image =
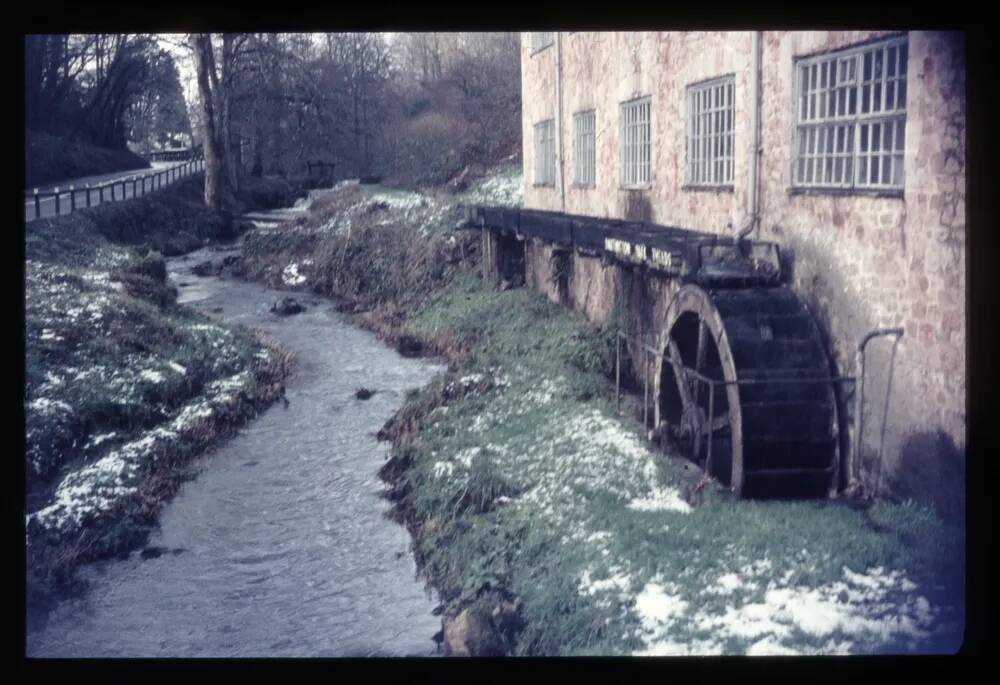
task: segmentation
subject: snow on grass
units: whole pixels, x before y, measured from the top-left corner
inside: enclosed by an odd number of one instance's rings
[[[766,637],[751,645],[746,652],[746,656],[794,656],[800,654],[799,650],[783,645],[772,637]]]
[[[194,367],[199,377],[229,375],[247,368],[246,340],[237,340],[228,327],[166,312],[149,303],[118,291],[105,270],[30,261],[26,262],[27,365],[29,372],[26,384],[26,460],[33,478],[29,490],[54,477],[60,477],[60,470],[78,462],[91,463],[92,469],[79,476],[83,481],[68,480],[63,492],[64,503],[84,492],[84,483],[93,481],[95,501],[107,493],[120,493],[117,485],[110,489],[102,475],[115,470],[113,459],[93,465],[112,440],[129,442],[129,431],[150,421],[167,420],[193,389],[192,385],[177,381]],[[126,432],[119,434],[107,432],[108,417]]]
[[[296,286],[304,284],[307,280],[307,277],[303,274],[299,274],[299,267],[298,263],[291,263],[285,267],[282,273],[282,281],[285,285],[292,286]]]
[[[28,403],[28,410],[42,414],[72,413],[73,409],[70,405],[63,401],[59,400],[54,400],[44,397],[39,397],[32,400]]]
[[[676,511],[688,514],[692,508],[680,495],[676,489],[670,488],[662,488],[654,486],[652,492],[644,497],[634,499],[627,504],[628,508],[640,511]]]
[[[385,205],[394,210],[409,210],[428,206],[429,198],[421,193],[402,190],[391,190],[375,186],[367,199],[362,203],[363,207],[368,208]]]
[[[471,204],[509,206],[521,206],[523,199],[523,180],[520,167],[514,166],[499,171],[489,176],[461,196],[461,201]]]
[[[514,489],[508,505],[490,512],[491,519],[448,530],[462,549],[487,549],[491,560],[513,555],[512,588],[524,598],[527,621],[525,654],[862,654],[933,649],[947,639],[950,605],[911,579],[924,578],[924,563],[900,552],[894,535],[868,528],[856,512],[826,503],[737,502],[720,495],[693,509],[681,496],[679,468],[657,451],[597,393],[581,392],[587,381],[575,365],[562,365],[564,351],[578,344],[572,334],[562,339],[561,316],[522,292],[481,293],[474,284],[441,298],[420,315],[414,330],[470,330],[487,342],[474,350],[479,359],[503,363],[506,385],[474,383],[488,374],[477,364],[444,383],[446,409],[436,410],[421,430],[420,458],[415,463],[419,494],[428,491],[429,514],[438,517],[433,502],[451,502],[462,493],[466,474],[455,454],[489,460]],[[527,546],[488,542],[486,536],[518,538],[521,524],[529,527]],[[448,562],[461,567],[483,560],[459,558]],[[454,397],[465,381],[474,391]],[[424,549],[428,554],[449,557],[446,551]],[[591,626],[606,625],[598,634]]]
[[[718,577],[714,586],[709,586],[705,591],[717,594],[730,594],[739,589],[745,587],[743,579],[737,573],[727,572]]]
[[[402,229],[416,231],[423,238],[458,228],[464,221],[464,213],[452,199],[440,199],[428,193],[383,187],[376,185],[359,187],[355,184],[339,184],[312,203],[310,218],[301,226],[285,226],[283,230],[308,234],[334,234],[350,236],[355,227],[397,226]]]
[[[670,583],[665,584],[660,576],[656,576],[647,583],[635,598],[635,610],[640,622],[638,633],[648,645],[646,649],[636,652],[636,656],[685,653],[684,648],[672,641],[668,637],[674,624],[682,619],[686,613],[689,604],[679,594],[675,585]]]
[[[29,535],[42,531],[67,534],[77,531],[88,522],[111,511],[129,497],[137,493],[142,468],[157,457],[168,444],[179,440],[201,420],[211,416],[233,400],[239,390],[249,387],[253,378],[249,372],[243,371],[227,378],[220,379],[207,385],[205,395],[186,404],[166,425],[155,428],[109,452],[97,461],[67,475],[58,486],[51,504],[26,516]],[[114,436],[110,433],[93,439],[95,445]]]
[[[150,369],[144,369],[139,374],[139,379],[155,383],[162,383],[164,379],[164,375],[158,371]]]
[[[597,579],[592,578],[592,572],[590,568],[585,569],[580,579],[578,590],[580,595],[591,596],[600,593],[614,592],[620,594],[627,593],[632,585],[632,577],[620,566],[613,566],[609,571],[609,576]]]
[[[110,432],[92,436],[85,444],[84,448],[89,449],[96,448],[105,442],[113,439],[118,435],[118,431],[112,431]]]
[[[803,584],[789,585],[771,579],[765,588],[731,571],[718,576],[713,586],[705,587],[701,595],[726,594],[731,600],[715,611],[711,602],[698,602],[656,577],[635,598],[635,611],[642,627],[643,648],[634,652],[639,655],[664,654],[714,654],[731,645],[743,645],[737,649],[749,655],[829,654],[872,653],[884,649],[916,648],[931,636],[939,612],[901,571],[887,571],[880,567],[873,567],[860,574],[844,566],[842,579],[812,587]],[[698,649],[692,648],[703,635],[711,635],[711,640],[702,640]]]

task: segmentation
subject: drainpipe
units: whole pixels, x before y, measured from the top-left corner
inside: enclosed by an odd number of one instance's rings
[[[759,223],[759,210],[758,203],[759,185],[758,172],[760,153],[760,85],[761,76],[760,72],[761,60],[760,56],[761,42],[761,31],[754,31],[752,35],[750,96],[751,110],[751,132],[748,205],[748,224],[736,237],[737,242],[747,236]]]
[[[561,33],[557,31],[555,35],[555,43],[556,55],[555,59],[556,113],[556,148],[559,171],[559,185],[561,208],[562,213],[566,211],[563,160],[563,147],[562,140],[563,136],[562,117],[562,90],[561,67]]]

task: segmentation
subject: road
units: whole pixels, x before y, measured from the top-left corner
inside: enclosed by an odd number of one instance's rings
[[[60,192],[59,203],[59,214],[65,214],[71,211],[71,200],[69,190],[71,186],[75,189],[77,207],[86,207],[86,193],[83,189],[88,185],[94,186],[118,180],[136,178],[182,165],[187,162],[153,162],[150,169],[140,169],[68,179],[59,182],[38,187],[39,193],[52,192],[57,188],[68,192]],[[54,196],[40,199],[41,219],[56,216],[56,200]],[[25,221],[32,221],[39,217],[35,217],[34,188],[25,191]],[[101,203],[97,189],[91,191],[90,205],[95,206]],[[125,184],[125,199],[134,197],[132,184]],[[122,187],[115,187],[115,199],[121,200]],[[152,180],[146,180],[146,192],[150,192]],[[105,190],[105,201],[110,201],[110,190]],[[138,196],[143,195],[141,187],[137,187]]]

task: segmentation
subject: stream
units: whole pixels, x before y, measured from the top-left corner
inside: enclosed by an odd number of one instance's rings
[[[402,404],[407,390],[424,385],[443,368],[425,360],[404,358],[335,312],[334,302],[304,293],[285,292],[238,280],[195,276],[190,268],[203,261],[239,252],[239,247],[210,247],[168,261],[169,274],[180,291],[179,300],[213,316],[265,331],[296,355],[296,367],[286,386],[287,406],[280,400],[199,461],[200,472],[162,509],[159,528],[150,537],[145,554],[135,550],[127,559],[97,562],[80,570],[89,587],[82,596],[59,602],[41,630],[27,634],[27,655],[34,657],[227,657],[431,656],[438,652],[432,637],[441,621],[431,613],[438,601],[417,576],[407,530],[384,516],[389,508],[377,472],[389,450],[374,435]],[[269,312],[271,304],[289,294],[307,306],[303,313],[283,318]],[[368,401],[355,398],[355,390],[362,386],[377,391]]]

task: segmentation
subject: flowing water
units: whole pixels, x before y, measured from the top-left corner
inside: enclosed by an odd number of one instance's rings
[[[202,470],[162,511],[159,530],[151,535],[145,555],[135,551],[128,559],[98,562],[81,571],[89,586],[82,597],[61,601],[41,630],[28,633],[27,655],[43,657],[238,657],[435,655],[433,636],[441,624],[431,613],[436,601],[417,577],[407,530],[383,516],[389,507],[376,474],[388,451],[373,435],[402,403],[406,390],[424,385],[442,368],[423,360],[403,358],[371,335],[347,323],[328,300],[270,289],[254,283],[192,275],[189,268],[206,259],[222,257],[226,252],[210,248],[168,262],[169,271],[180,292],[179,300],[220,318],[266,331],[297,356],[296,370],[286,385],[287,407],[280,400],[202,461]],[[286,318],[270,313],[271,303],[290,293],[307,306],[306,312]],[[354,391],[361,386],[377,391],[369,400],[357,400]]]

